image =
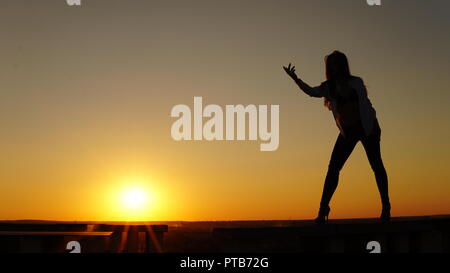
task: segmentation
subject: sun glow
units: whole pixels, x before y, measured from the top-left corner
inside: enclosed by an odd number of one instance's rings
[[[144,221],[153,219],[156,208],[156,192],[148,183],[140,182],[126,182],[116,188],[112,201],[115,208],[112,212],[115,219],[119,219],[129,221]]]
[[[122,199],[123,206],[127,209],[132,210],[136,210],[144,208],[147,204],[149,200],[149,194],[144,189],[140,188],[132,188],[125,190],[123,194]]]

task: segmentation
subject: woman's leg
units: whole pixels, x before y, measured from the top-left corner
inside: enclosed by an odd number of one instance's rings
[[[322,208],[328,207],[330,201],[337,187],[339,178],[339,174],[346,161],[352,152],[354,148],[358,141],[358,139],[354,138],[346,138],[339,134],[334,147],[329,164],[327,174],[325,180],[321,202],[320,204]]]
[[[381,131],[379,127],[375,127],[374,132],[369,136],[361,140],[366,152],[371,167],[374,172],[378,188],[383,206],[389,206],[390,208],[390,203],[388,191],[388,177],[382,160],[380,148],[380,139]]]

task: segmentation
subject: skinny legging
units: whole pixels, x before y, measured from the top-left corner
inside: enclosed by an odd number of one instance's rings
[[[324,186],[321,202],[321,207],[327,207],[337,187],[339,178],[339,174],[346,161],[352,152],[357,143],[361,141],[369,161],[371,167],[374,172],[381,199],[383,205],[389,205],[388,184],[388,177],[382,161],[380,149],[380,142],[381,130],[376,119],[375,121],[374,127],[370,136],[366,136],[362,133],[362,130],[356,130],[360,132],[358,133],[349,134],[346,138],[340,134],[337,138],[330,160]]]

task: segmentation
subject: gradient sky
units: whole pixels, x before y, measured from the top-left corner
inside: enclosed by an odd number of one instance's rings
[[[116,203],[116,193],[135,183],[148,187],[155,197],[151,207],[139,220],[185,220],[304,219],[316,216],[328,162],[338,132],[331,114],[321,101],[302,94],[280,67],[291,62],[296,65],[298,75],[312,86],[324,81],[324,56],[337,48],[348,55],[352,72],[365,80],[382,129],[382,154],[389,177],[393,216],[450,214],[450,77],[450,18],[448,14],[450,2],[446,0],[384,0],[381,7],[369,7],[365,0],[227,1],[156,1],[82,0],[82,7],[68,7],[63,0],[36,1],[12,0],[1,1],[0,16],[0,198],[0,219],[109,220],[123,220],[129,217]],[[170,109],[177,104],[193,105],[193,96],[203,96],[204,104],[280,104],[280,146],[276,152],[259,152],[259,141],[177,142],[171,139],[170,128],[175,119],[170,117]],[[340,184],[332,201],[330,218],[375,217],[379,215],[381,206],[375,180],[360,143],[342,170]]]

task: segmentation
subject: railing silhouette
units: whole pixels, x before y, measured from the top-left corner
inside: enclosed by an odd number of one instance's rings
[[[344,221],[336,221],[326,225],[303,224],[302,226],[278,227],[234,228],[217,228],[213,230],[213,237],[218,252],[301,252],[324,253],[368,253],[372,248],[370,241],[379,244],[381,253],[431,253],[450,252],[450,217],[412,217],[394,219],[389,223],[380,223],[376,220],[366,221],[359,219]]]
[[[163,252],[163,239],[164,233],[168,231],[167,225],[99,225],[77,224],[0,224],[0,252],[21,253],[67,253],[71,252],[92,253],[112,253],[123,252],[138,253]],[[80,247],[75,252],[73,247],[74,244]]]

